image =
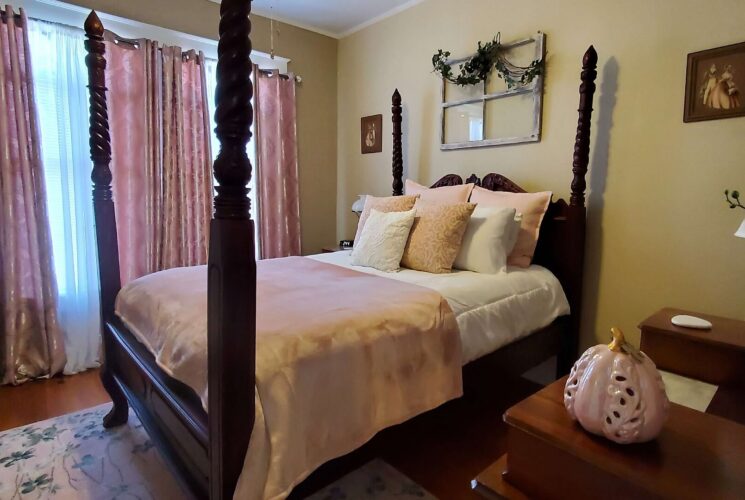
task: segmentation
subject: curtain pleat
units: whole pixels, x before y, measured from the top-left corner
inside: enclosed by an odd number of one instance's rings
[[[65,354],[56,311],[57,291],[53,268],[50,230],[48,220],[37,113],[35,106],[26,17],[21,9],[21,22],[17,24],[11,7],[6,6],[5,22],[0,22],[0,222],[2,234],[0,245],[0,289],[1,322],[0,338],[2,383],[19,383],[32,378],[52,375],[61,371],[65,364]]]
[[[159,47],[155,41],[139,40],[139,49],[111,41],[107,42],[107,80],[112,149],[112,167],[122,283],[153,272],[174,267],[206,264],[212,198],[211,154],[203,57],[192,52],[184,55],[179,47]]]
[[[282,78],[276,73],[268,74],[255,68],[254,73],[255,83],[256,149],[258,184],[260,246],[262,258],[276,258],[301,254],[301,240],[297,146],[295,78]]]

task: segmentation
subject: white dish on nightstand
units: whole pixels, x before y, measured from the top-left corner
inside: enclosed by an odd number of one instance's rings
[[[709,330],[713,327],[712,323],[704,319],[693,316],[687,315],[677,315],[671,318],[672,324],[682,327],[703,330]]]

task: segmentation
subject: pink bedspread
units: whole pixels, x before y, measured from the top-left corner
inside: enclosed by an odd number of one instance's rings
[[[258,264],[256,421],[235,498],[284,498],[298,482],[324,462],[356,449],[383,428],[394,425],[461,395],[461,349],[455,317],[444,298],[433,290],[300,257],[262,261]],[[205,266],[169,270],[140,278],[125,286],[117,298],[117,314],[155,355],[159,364],[176,378],[192,387],[207,405],[207,279]]]

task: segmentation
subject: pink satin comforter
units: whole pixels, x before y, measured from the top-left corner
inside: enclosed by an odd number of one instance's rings
[[[258,262],[256,398],[256,421],[235,499],[284,498],[296,484],[322,463],[356,449],[383,428],[402,422],[462,394],[460,342],[455,318],[445,299],[433,290],[300,257],[292,257]],[[124,287],[117,298],[117,314],[154,354],[160,365],[171,375],[192,387],[207,405],[207,278],[205,266],[167,270],[140,278]]]

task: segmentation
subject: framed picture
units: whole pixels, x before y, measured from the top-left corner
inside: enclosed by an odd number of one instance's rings
[[[374,153],[382,152],[382,114],[362,117],[361,122],[361,154]]]
[[[745,102],[742,90],[745,83],[745,42],[688,54],[687,65],[684,122],[688,122],[745,116]]]

